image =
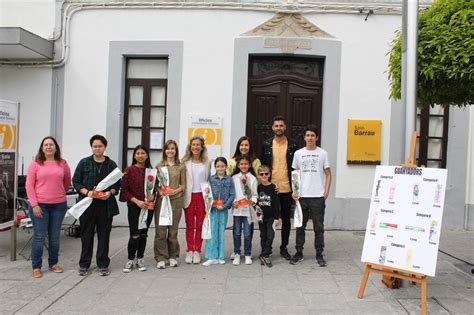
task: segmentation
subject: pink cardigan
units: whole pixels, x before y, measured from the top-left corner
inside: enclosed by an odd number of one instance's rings
[[[66,202],[66,197],[65,190],[71,186],[71,172],[66,160],[58,161],[46,161],[41,164],[35,161],[31,163],[28,169],[26,183],[26,190],[29,201],[32,207],[36,207],[39,203],[52,204]]]

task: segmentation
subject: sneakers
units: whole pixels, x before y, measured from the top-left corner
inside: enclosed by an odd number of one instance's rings
[[[104,277],[105,276],[106,276],[110,275],[110,271],[109,268],[99,268],[99,275]]]
[[[210,259],[208,260],[202,264],[203,266],[207,267],[209,266],[218,264],[219,262],[218,260]]]
[[[287,260],[291,260],[292,258],[288,251],[286,247],[285,248],[281,248],[280,251],[280,255]]]
[[[233,265],[236,266],[240,265],[240,255],[235,255],[233,261]]]
[[[233,252],[230,256],[230,260],[233,260],[235,257],[235,253]]]
[[[133,260],[128,260],[125,265],[123,269],[124,274],[125,273],[129,273],[131,272],[133,268],[134,262]]]
[[[142,258],[138,258],[136,264],[136,268],[137,266],[138,270],[142,272],[147,270],[146,265],[145,267],[144,259]]]
[[[88,268],[86,268],[80,267],[78,273],[79,276],[86,276],[88,272]]]
[[[194,252],[193,256],[192,261],[194,264],[199,264],[201,261],[201,257],[199,252]]]
[[[245,263],[246,265],[250,265],[252,264],[252,260],[251,256],[245,256]]]
[[[290,264],[295,265],[303,261],[304,259],[303,254],[301,253],[296,253],[292,258],[291,257]]]
[[[193,262],[193,253],[192,251],[188,251],[187,253],[186,251],[185,263],[190,264]]]
[[[322,254],[316,256],[316,260],[319,266],[322,267],[326,267],[326,265],[327,265],[325,260]]]
[[[260,259],[261,265],[265,265],[265,266],[270,268],[272,267],[272,263],[268,257],[260,256]]]
[[[63,272],[63,268],[60,265],[56,264],[54,265],[50,267],[49,266],[49,270],[55,273],[61,273]]]
[[[165,265],[166,265],[165,261],[161,261],[157,263],[157,268],[160,269],[165,269]]]
[[[218,263],[222,265],[226,263],[227,262],[223,259],[219,259],[218,262]]]
[[[178,265],[178,261],[176,259],[172,258],[171,259],[170,257],[169,262],[170,267],[177,267]]]
[[[36,268],[38,269],[33,269],[32,273],[32,277],[35,278],[41,278],[43,275],[42,271],[40,270],[42,269]]]

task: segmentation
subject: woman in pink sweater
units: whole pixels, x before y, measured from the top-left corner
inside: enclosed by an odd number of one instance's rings
[[[26,186],[27,195],[31,206],[29,210],[29,214],[33,224],[32,257],[33,278],[42,278],[42,262],[44,238],[48,233],[48,258],[49,270],[59,274],[64,271],[58,263],[58,256],[61,225],[67,208],[66,197],[66,189],[71,186],[71,174],[70,169],[66,161],[62,159],[60,149],[56,140],[52,137],[45,137],[42,141],[39,149],[34,161],[29,166],[27,175]]]

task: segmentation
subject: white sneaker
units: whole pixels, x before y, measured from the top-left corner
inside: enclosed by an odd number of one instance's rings
[[[136,265],[139,271],[146,271],[147,269],[144,262],[144,261],[143,257],[142,259],[137,259]]]
[[[235,255],[233,262],[233,265],[236,266],[240,264],[240,255]]]
[[[230,255],[230,259],[233,260],[235,257],[235,253],[234,252]]]
[[[250,265],[252,264],[252,260],[251,256],[245,256],[245,263],[246,265]]]
[[[176,259],[172,258],[171,259],[170,257],[169,262],[170,267],[177,267],[178,265],[178,261]]]
[[[194,252],[193,259],[192,259],[194,264],[199,264],[201,261],[201,257],[199,252]]]
[[[191,264],[193,261],[193,253],[194,252],[190,251],[186,253],[185,261],[187,264]]]
[[[222,265],[226,263],[226,261],[222,259],[220,259],[219,258],[218,263]]]
[[[203,266],[207,267],[209,266],[218,264],[218,260],[215,260],[211,259],[209,260],[208,260],[202,264]]]
[[[128,273],[132,271],[134,263],[134,261],[132,260],[128,260],[123,269],[124,274],[125,273]]]
[[[157,263],[157,268],[160,269],[165,269],[166,266],[165,261],[161,261]]]

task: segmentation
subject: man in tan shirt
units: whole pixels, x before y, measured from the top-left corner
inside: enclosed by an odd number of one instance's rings
[[[293,160],[294,153],[298,148],[295,141],[286,137],[286,122],[284,116],[276,116],[273,118],[272,129],[275,136],[263,142],[260,160],[262,164],[269,166],[271,173],[271,182],[277,186],[279,199],[280,199],[282,224],[280,253],[285,259],[290,260],[291,256],[287,249],[291,227],[290,214],[291,207],[293,200],[290,180],[291,167]]]

